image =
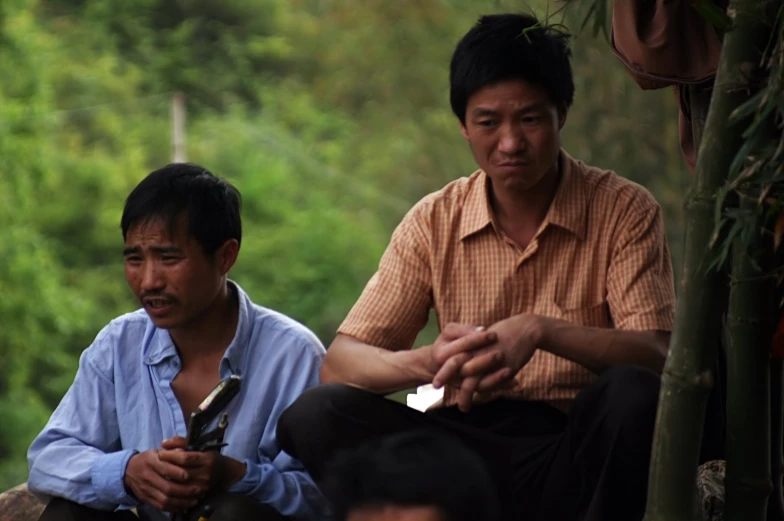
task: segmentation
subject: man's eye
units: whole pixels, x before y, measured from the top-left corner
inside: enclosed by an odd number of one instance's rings
[[[163,262],[171,262],[175,261],[179,259],[179,257],[167,255],[165,255],[161,257]]]
[[[490,127],[495,125],[495,121],[493,120],[481,120],[477,122],[477,125],[484,127]]]
[[[523,124],[529,125],[536,124],[540,121],[541,118],[537,116],[529,116],[522,118],[522,120]]]
[[[141,262],[141,258],[137,256],[126,256],[125,259],[126,262],[131,263],[137,263]]]

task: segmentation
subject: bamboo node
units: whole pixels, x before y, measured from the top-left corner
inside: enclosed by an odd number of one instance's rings
[[[727,326],[757,326],[757,327],[770,324],[771,320],[765,317],[760,318],[744,317],[732,316],[728,316],[726,320]]]
[[[714,381],[713,375],[711,370],[707,369],[692,375],[688,375],[669,369],[666,366],[663,372],[663,376],[667,378],[681,388],[678,392],[682,389],[694,388],[706,390],[709,390],[713,387]]]
[[[716,199],[712,194],[694,193],[687,198],[684,204],[684,210],[688,212],[691,211],[701,211],[713,213],[715,211]]]

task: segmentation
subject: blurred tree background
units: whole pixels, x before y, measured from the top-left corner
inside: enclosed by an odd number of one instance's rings
[[[395,225],[417,199],[476,168],[448,104],[448,64],[454,45],[481,13],[532,10],[578,32],[581,17],[546,1],[466,0],[231,0],[152,0],[89,2],[82,0],[3,0],[0,9],[0,229],[0,491],[27,480],[26,450],[73,379],[80,353],[111,318],[136,308],[123,277],[119,220],[126,193],[150,171],[172,161],[171,110],[173,92],[185,93],[187,110],[187,158],[232,181],[243,192],[245,236],[234,278],[261,304],[287,313],[314,329],[326,346],[373,271]],[[676,104],[672,91],[640,92],[610,52],[606,41],[584,32],[572,39],[577,96],[563,133],[565,148],[575,157],[615,171],[649,188],[663,205],[676,271],[680,265],[682,197],[689,180],[678,149]],[[432,321],[422,341],[435,336]]]

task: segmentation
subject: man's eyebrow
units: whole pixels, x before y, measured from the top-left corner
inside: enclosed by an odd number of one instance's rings
[[[175,246],[153,246],[149,248],[153,253],[161,254],[182,253],[181,249]],[[139,246],[135,246],[131,247],[127,247],[123,249],[123,256],[133,255],[136,254],[136,255],[140,254],[142,250]]]
[[[479,107],[480,108],[476,108],[472,111],[472,115],[475,117],[489,116],[493,116],[497,114],[497,111],[492,109],[485,108]]]
[[[152,251],[159,254],[174,253],[180,253],[183,251],[179,247],[173,246],[153,246],[149,248]]]
[[[547,104],[543,102],[536,102],[522,107],[516,111],[520,114],[525,114],[546,110]],[[497,110],[484,107],[477,107],[472,112],[472,117],[477,117],[494,116],[498,114]]]
[[[547,109],[547,104],[543,102],[537,102],[524,107],[520,109],[520,113],[528,113],[540,111]]]

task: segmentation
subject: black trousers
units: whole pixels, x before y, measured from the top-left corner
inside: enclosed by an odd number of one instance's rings
[[[568,414],[540,402],[498,400],[463,413],[454,407],[423,413],[369,392],[338,384],[321,385],[307,391],[281,415],[276,434],[281,448],[300,460],[317,481],[321,479],[325,466],[336,451],[353,447],[369,439],[413,428],[429,427],[446,431],[457,436],[484,459],[497,484],[505,521],[578,521],[641,521],[645,509],[649,463],[660,383],[659,375],[636,366],[609,369],[578,395]]]
[[[197,521],[202,516],[206,517],[211,521],[287,521],[285,517],[271,507],[259,503],[244,495],[231,493],[224,493],[214,497],[206,502],[210,508],[206,513],[203,507],[198,507],[188,514],[187,521]],[[96,510],[61,498],[54,498],[49,502],[38,521],[140,521],[131,511],[120,511],[116,512]]]

